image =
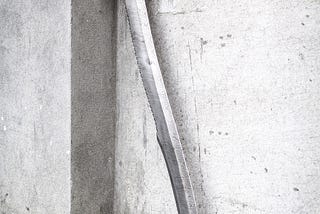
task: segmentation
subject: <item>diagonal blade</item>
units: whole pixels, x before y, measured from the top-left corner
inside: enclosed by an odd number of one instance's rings
[[[158,141],[165,159],[169,174],[176,202],[178,213],[183,214],[193,214],[197,213],[193,191],[181,144],[169,101],[165,87],[156,54],[151,32],[149,22],[146,6],[144,0],[125,0],[130,26],[135,53],[138,65],[142,78],[143,83],[156,125]]]

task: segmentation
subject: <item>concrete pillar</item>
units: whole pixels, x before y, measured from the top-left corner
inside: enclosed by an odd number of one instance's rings
[[[1,0],[0,5],[0,146],[0,213],[32,213],[36,214],[73,213],[111,213],[113,208],[113,190],[115,102],[115,80],[113,46],[113,17],[114,1],[97,0],[93,1],[67,1],[63,0],[53,1],[13,1]]]
[[[320,177],[319,163],[320,89],[320,57],[319,53],[320,41],[320,3],[315,1],[226,1],[178,1],[161,0],[148,2],[149,13],[155,43],[167,88],[193,181],[199,213],[315,213],[320,213],[319,199]],[[118,12],[117,83],[117,124],[115,190],[115,213],[175,213],[171,188],[163,159],[156,141],[154,125],[137,69],[123,6],[121,3]]]
[[[71,12],[70,1],[63,0],[51,1],[20,1],[0,0],[0,7],[0,152],[0,213],[33,213],[37,214],[50,213],[70,213],[70,136],[71,132],[70,121],[71,117],[70,94],[70,78],[71,40],[70,28]]]

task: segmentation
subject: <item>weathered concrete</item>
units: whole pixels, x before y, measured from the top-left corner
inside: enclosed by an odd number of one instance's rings
[[[137,66],[127,19],[123,2],[119,1],[117,12],[118,23],[117,48],[117,123],[116,141],[115,162],[115,192],[114,213],[176,213],[175,203],[169,178],[162,153],[157,143],[154,120],[151,113],[143,87]]]
[[[219,1],[197,0],[183,1],[160,0],[148,2],[151,24],[158,54],[169,96],[178,126],[196,194],[196,199],[200,213],[217,213],[320,214],[320,165],[319,161],[320,93],[320,2],[301,0],[285,1],[276,0],[260,1]],[[113,208],[116,213],[177,213],[169,179],[161,151],[157,143],[154,122],[149,108],[135,60],[129,29],[122,0],[117,9],[117,79],[115,80],[114,52],[112,39],[113,27],[113,1],[101,0],[86,1],[74,0],[72,9],[73,19],[71,28],[71,1],[18,1],[0,0],[0,213],[70,213],[71,204],[72,213],[111,213]],[[70,149],[72,157],[72,200],[70,177]],[[116,138],[116,161],[113,160],[114,138]]]
[[[72,3],[72,154],[72,214],[79,214],[110,213],[113,208],[114,147],[115,125],[115,79],[113,43],[113,18],[114,0],[73,0]]]
[[[0,109],[0,211],[4,213],[70,213],[71,204],[72,213],[108,213],[112,212],[113,194],[113,172],[115,100],[115,88],[112,37],[114,1],[73,1],[72,16],[72,51],[71,47],[71,1],[9,1],[1,0],[0,5]],[[72,201],[71,196],[71,167],[72,169]],[[70,104],[72,90],[72,110]],[[72,131],[72,149],[71,145],[71,129]],[[72,113],[72,127],[70,126]]]
[[[0,0],[0,124],[0,212],[7,214],[31,213],[35,214],[52,213],[70,213],[70,117],[71,113],[70,102],[70,46],[71,42],[70,31],[70,24],[71,14],[70,1],[63,0],[51,1],[38,1],[34,0],[22,1]]]
[[[287,213],[309,213],[316,214],[320,212],[320,171],[319,167],[320,85],[320,5],[318,1],[258,1],[181,1],[162,0],[148,2],[154,37],[167,88],[179,129],[195,189],[199,213],[266,213],[270,214]],[[175,207],[167,174],[161,153],[156,142],[154,125],[137,69],[127,24],[124,19],[124,9],[120,6],[118,10],[117,101],[117,119],[115,207],[115,213],[175,213]]]

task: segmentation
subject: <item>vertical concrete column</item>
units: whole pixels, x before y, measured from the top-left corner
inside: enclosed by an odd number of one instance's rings
[[[71,214],[79,214],[112,213],[113,207],[114,149],[115,127],[115,81],[113,36],[114,32],[114,15],[114,0],[73,0],[72,5],[72,117],[72,210]]]
[[[70,80],[71,38],[70,34],[71,2],[67,0],[47,1],[20,1],[0,0],[0,7],[0,212],[9,214],[28,213],[40,214],[47,213],[57,213],[66,214],[70,213],[70,137],[71,133],[70,120],[71,111],[70,100]]]
[[[71,1],[10,1],[2,0],[0,4],[0,166],[0,213],[71,213],[112,213],[113,205],[113,184],[115,116],[115,77],[113,47],[113,17],[114,1],[73,1],[71,10]]]

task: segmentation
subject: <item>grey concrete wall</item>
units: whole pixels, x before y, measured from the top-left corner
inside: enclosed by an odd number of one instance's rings
[[[154,38],[161,66],[191,174],[200,213],[243,213],[294,214],[309,213],[316,214],[320,212],[319,130],[320,122],[320,3],[316,1],[299,0],[289,1],[273,0],[267,1],[213,1],[203,0],[182,1],[161,0],[148,2],[148,6]],[[137,69],[127,24],[124,19],[124,10],[121,5],[118,10],[117,103],[117,125],[115,191],[115,213],[176,213],[164,161],[156,141],[154,125]]]
[[[72,213],[111,213],[113,208],[113,188],[115,104],[115,77],[113,47],[112,43],[113,33],[113,17],[114,1],[73,1],[71,10],[71,1],[9,1],[1,0],[0,5],[0,89],[1,93],[0,104],[0,209],[1,213],[70,213],[70,208]]]
[[[75,214],[81,214],[86,213],[90,214],[99,213],[103,214],[112,212],[113,206],[114,148],[115,126],[115,77],[113,43],[113,18],[114,0],[73,0],[72,3],[72,153],[72,213]]]
[[[168,175],[162,153],[157,143],[154,120],[149,107],[136,62],[127,18],[123,1],[119,1],[117,12],[117,74],[116,86],[117,90],[117,120],[115,158],[115,190],[114,213],[176,213],[174,198],[171,188],[170,179]]]
[[[169,179],[161,151],[157,144],[154,123],[142,85],[135,59],[128,25],[122,0],[115,11],[113,1],[108,0],[72,1],[72,23],[71,21],[71,1],[18,1],[0,0],[0,211],[4,213],[71,213],[96,213],[166,213],[176,213],[174,201]],[[316,1],[283,1],[277,0],[263,1],[182,1],[161,0],[147,2],[157,51],[194,186],[199,213],[217,213],[320,214],[320,165],[319,161],[320,93],[320,3]],[[117,11],[117,28],[116,55],[114,45],[114,16]]]
[[[70,31],[71,10],[70,6],[71,2],[66,0],[48,1],[38,1],[34,0],[22,1],[0,0],[0,7],[0,213],[11,214],[31,213],[35,214],[52,213],[70,213],[70,117],[71,113],[70,100],[70,62],[71,54],[70,46],[71,42]]]

